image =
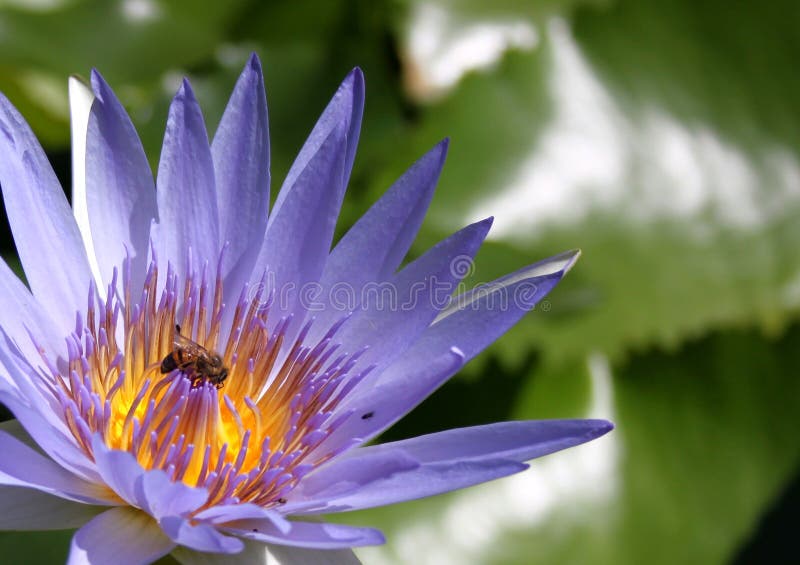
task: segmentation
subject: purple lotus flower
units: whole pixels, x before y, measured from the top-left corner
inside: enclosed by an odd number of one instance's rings
[[[429,203],[448,145],[443,141],[413,165],[331,250],[335,223],[354,159],[362,114],[364,83],[357,68],[346,77],[300,151],[269,214],[269,142],[266,103],[259,60],[253,55],[240,78],[211,144],[190,84],[184,81],[172,103],[155,184],[132,122],[102,77],[93,71],[90,92],[73,82],[74,187],[72,211],[31,129],[7,100],[0,96],[0,178],[6,209],[29,289],[0,261],[0,399],[17,417],[0,431],[0,529],[77,529],[71,544],[69,563],[145,563],[172,552],[181,562],[209,562],[209,554],[242,554],[263,561],[270,554],[281,563],[306,563],[322,554],[332,562],[352,562],[351,547],[384,543],[378,530],[321,522],[317,516],[430,496],[520,472],[528,460],[594,439],[612,429],[606,420],[568,420],[511,422],[454,430],[381,445],[366,445],[440,386],[464,364],[515,323],[558,283],[577,258],[576,252],[559,255],[450,300],[463,274],[460,265],[474,255],[490,227],[490,219],[467,226],[400,269]]]

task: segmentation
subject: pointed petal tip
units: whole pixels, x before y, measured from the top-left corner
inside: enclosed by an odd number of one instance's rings
[[[489,216],[470,225],[466,228],[463,229],[467,230],[471,230],[475,231],[480,232],[482,240],[484,239],[490,230],[494,220],[494,216]]]
[[[258,55],[254,50],[250,55],[241,74],[241,78],[252,84],[261,85],[262,90],[264,87],[262,64]]]
[[[616,425],[610,421],[601,419],[599,420],[595,420],[596,426],[595,430],[597,434],[596,437],[599,437],[614,430]]]
[[[247,67],[260,74],[262,69],[262,66],[259,55],[253,50],[248,58]]]
[[[360,67],[354,67],[347,75],[342,82],[339,88],[340,92],[347,92],[351,104],[355,110],[359,110],[363,106],[365,94],[365,82],[364,75]]]
[[[478,220],[470,224],[462,229],[484,229],[488,230],[491,226],[494,220],[494,216],[489,216],[479,220]]]
[[[572,268],[581,256],[582,252],[580,249],[575,249],[566,252],[562,254],[565,258],[566,262],[562,270],[562,276],[567,274]]]
[[[348,73],[347,79],[352,80],[357,83],[364,83],[364,75],[363,71],[360,67],[356,66]]]
[[[450,138],[444,138],[432,147],[418,159],[404,175],[405,176],[409,174],[416,169],[428,171],[424,176],[425,181],[424,185],[427,186],[427,191],[432,193],[435,189],[437,180],[444,166],[448,151]],[[429,182],[432,178],[433,182]]]
[[[90,72],[90,83],[91,91],[96,98],[100,100],[101,104],[107,102],[106,96],[111,93],[113,97],[113,92],[110,86],[101,73],[96,68],[92,68]]]
[[[68,93],[71,106],[82,101],[91,101],[97,94],[87,81],[84,78],[77,74],[69,75],[68,82]],[[93,68],[91,75],[92,82],[94,82],[94,76],[96,72]]]
[[[615,429],[614,423],[605,419],[581,419],[571,421],[578,426],[583,439],[579,443],[587,443],[605,435]]]
[[[70,88],[81,87],[85,88],[89,86],[88,82],[79,74],[75,73],[68,76],[68,84]],[[90,75],[92,78],[96,74],[100,74],[93,68]]]
[[[420,159],[421,162],[432,159],[437,160],[439,169],[443,168],[446,157],[449,149],[450,141],[450,137],[445,137],[435,145],[426,153]]]
[[[563,252],[527,267],[520,272],[524,272],[527,278],[532,278],[542,276],[558,276],[560,280],[570,271],[582,253],[578,248],[570,251]]]
[[[175,95],[173,102],[178,101],[192,102],[196,102],[196,98],[193,89],[189,80],[187,77],[183,77],[181,81],[181,85]]]

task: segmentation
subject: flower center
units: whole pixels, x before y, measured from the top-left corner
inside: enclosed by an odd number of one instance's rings
[[[206,281],[207,268],[198,276],[187,276],[182,282],[169,268],[161,291],[156,263],[150,265],[139,300],[133,299],[128,265],[123,265],[122,289],[119,293],[116,272],[105,300],[99,300],[92,288],[84,324],[79,314],[75,330],[67,339],[67,360],[53,363],[42,354],[50,375],[43,375],[71,434],[88,457],[93,459],[92,438],[98,434],[108,447],[130,452],[145,469],[163,469],[173,480],[209,489],[209,504],[251,502],[264,506],[279,504],[303,476],[347,446],[326,451],[322,443],[348,414],[333,414],[348,392],[369,372],[370,368],[353,373],[361,352],[341,352],[333,339],[346,318],[333,325],[320,340],[307,345],[311,321],[295,332],[291,315],[274,322],[269,317],[271,298],[262,288],[244,287],[232,312],[223,303],[223,282],[218,276],[212,288]],[[215,360],[215,370],[227,369],[227,377],[220,383],[206,362]]]

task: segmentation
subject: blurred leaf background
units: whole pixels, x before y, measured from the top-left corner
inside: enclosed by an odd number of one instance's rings
[[[339,228],[342,233],[410,163],[445,135],[453,138],[447,165],[415,253],[469,221],[495,214],[494,234],[480,253],[472,283],[485,281],[567,248],[582,247],[584,258],[546,302],[386,436],[394,438],[501,419],[592,416],[614,419],[618,430],[599,441],[537,462],[522,475],[460,493],[385,509],[340,516],[343,521],[382,526],[390,543],[359,552],[365,561],[376,563],[737,563],[790,561],[798,556],[790,541],[799,513],[800,345],[800,143],[799,4],[791,0],[764,3],[678,0],[438,0],[433,2],[314,0],[289,2],[157,0],[0,0],[0,88],[28,119],[47,150],[65,187],[69,186],[67,76],[98,67],[127,106],[155,168],[169,100],[183,75],[192,78],[212,135],[237,75],[252,50],[262,56],[270,108],[273,179],[281,179],[331,93],[350,68],[361,65],[367,78],[367,107],[357,161]],[[0,553],[7,562],[48,563],[63,560],[71,533],[0,533]],[[2,253],[13,265],[15,249],[6,225]]]

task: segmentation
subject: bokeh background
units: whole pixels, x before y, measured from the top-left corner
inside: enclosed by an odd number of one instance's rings
[[[495,214],[495,229],[480,254],[472,282],[483,282],[564,249],[582,247],[585,256],[545,303],[386,436],[394,439],[451,427],[515,418],[604,417],[616,421],[618,430],[599,441],[537,462],[522,475],[453,495],[340,517],[352,523],[378,525],[387,531],[388,545],[359,552],[368,563],[598,563],[776,563],[799,558],[794,536],[800,517],[800,317],[800,72],[800,4],[792,0],[761,2],[670,0],[439,0],[434,2],[307,0],[289,2],[114,0],[0,0],[0,88],[28,119],[47,150],[67,191],[70,183],[67,76],[97,67],[115,88],[140,131],[152,164],[156,167],[168,104],[182,76],[191,77],[212,135],[233,84],[250,51],[258,52],[265,67],[272,145],[273,195],[314,121],[348,69],[361,65],[367,80],[367,107],[354,173],[339,228],[342,233],[410,163],[445,135],[452,138],[450,156],[415,253],[470,221]],[[63,560],[71,532],[0,534],[0,562],[54,564]],[[6,225],[0,242],[5,259],[15,265],[13,243]]]

